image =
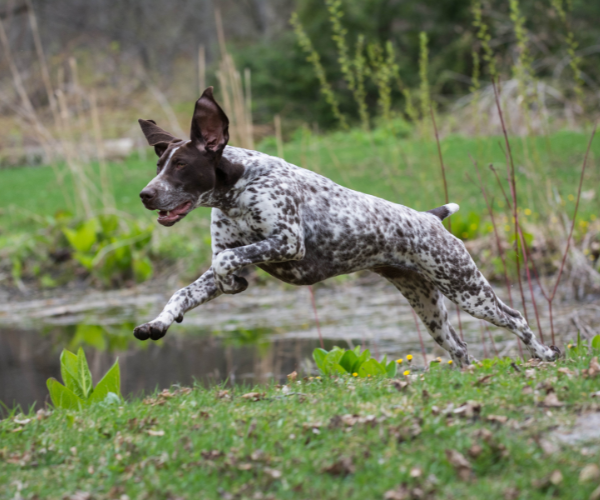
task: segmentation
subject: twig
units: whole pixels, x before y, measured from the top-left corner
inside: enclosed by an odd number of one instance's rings
[[[317,328],[320,341],[321,348],[324,349],[324,344],[319,321],[316,304],[315,297],[313,289],[311,285],[307,285],[310,293],[312,306],[315,318]]]

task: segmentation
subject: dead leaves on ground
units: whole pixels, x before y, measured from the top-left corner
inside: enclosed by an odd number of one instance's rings
[[[456,450],[450,449],[446,449],[445,453],[450,463],[456,471],[458,476],[461,480],[466,481],[470,479],[472,474],[472,467],[469,461],[465,457],[465,456]]]
[[[183,387],[171,392],[166,388],[155,397],[148,397],[143,400],[143,404],[151,406],[161,406],[171,399],[178,396],[191,394],[192,388],[187,387]]]
[[[350,474],[354,474],[356,468],[351,457],[341,457],[336,461],[329,465],[322,468],[322,472],[335,476],[345,476]]]

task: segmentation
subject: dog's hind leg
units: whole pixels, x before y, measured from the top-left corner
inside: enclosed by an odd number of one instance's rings
[[[173,295],[157,318],[152,321],[139,326],[134,329],[134,333],[135,337],[141,340],[146,340],[150,338],[153,340],[157,340],[163,337],[173,322],[173,321],[182,322],[184,313],[219,296],[222,292],[218,290],[215,281],[212,267],[207,271],[200,278],[188,286],[177,291]]]
[[[486,320],[496,326],[504,328],[510,331],[523,341],[532,356],[547,361],[555,361],[561,353],[556,346],[547,347],[538,341],[521,313],[505,305],[496,295],[491,286],[478,269],[462,242],[448,233],[448,238],[444,243],[444,251],[437,254],[436,264],[428,263],[422,271],[444,295],[468,313],[477,318]]]
[[[428,331],[436,342],[443,348],[449,352],[452,359],[457,366],[461,367],[469,364],[472,360],[467,351],[467,344],[460,339],[448,321],[448,313],[444,304],[444,298],[432,281],[419,272],[405,269],[388,266],[372,269],[389,281],[403,294],[425,325]]]

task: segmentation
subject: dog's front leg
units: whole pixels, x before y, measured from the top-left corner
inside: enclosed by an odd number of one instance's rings
[[[234,294],[244,291],[248,285],[246,279],[233,275],[234,272],[247,266],[265,263],[284,262],[294,260],[301,260],[305,254],[305,249],[303,239],[289,232],[280,235],[271,237],[257,243],[241,247],[225,249],[214,255],[212,264],[215,274],[215,282],[218,289],[222,292],[228,294]]]
[[[186,287],[179,290],[173,295],[157,318],[152,321],[139,326],[134,329],[134,333],[135,337],[141,340],[146,340],[150,338],[153,340],[157,340],[163,337],[166,333],[173,321],[182,322],[184,313],[196,307],[217,297],[222,293],[217,287],[215,283],[213,267],[203,274],[198,280]]]

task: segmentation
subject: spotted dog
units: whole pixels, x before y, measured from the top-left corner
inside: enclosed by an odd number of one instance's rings
[[[522,315],[503,303],[477,268],[462,242],[444,228],[442,220],[458,210],[458,205],[451,203],[427,212],[422,212],[343,187],[320,175],[259,152],[228,146],[228,118],[216,102],[210,86],[196,103],[191,128],[191,140],[181,140],[164,131],[151,120],[139,120],[143,132],[158,156],[157,175],[139,194],[147,210],[158,210],[158,223],[171,227],[198,206],[211,207],[212,266],[197,281],[175,293],[156,319],[135,328],[134,335],[141,340],[162,338],[173,321],[181,322],[186,312],[223,294],[236,294],[244,291],[249,283],[235,273],[248,266],[255,265],[284,282],[296,285],[310,285],[338,275],[369,269],[387,279],[406,297],[438,344],[448,351],[456,364],[462,366],[471,362],[466,346],[449,323],[444,296],[475,317],[507,329],[520,338],[534,357],[549,361],[557,359],[560,352],[555,346],[548,347],[538,342]]]

